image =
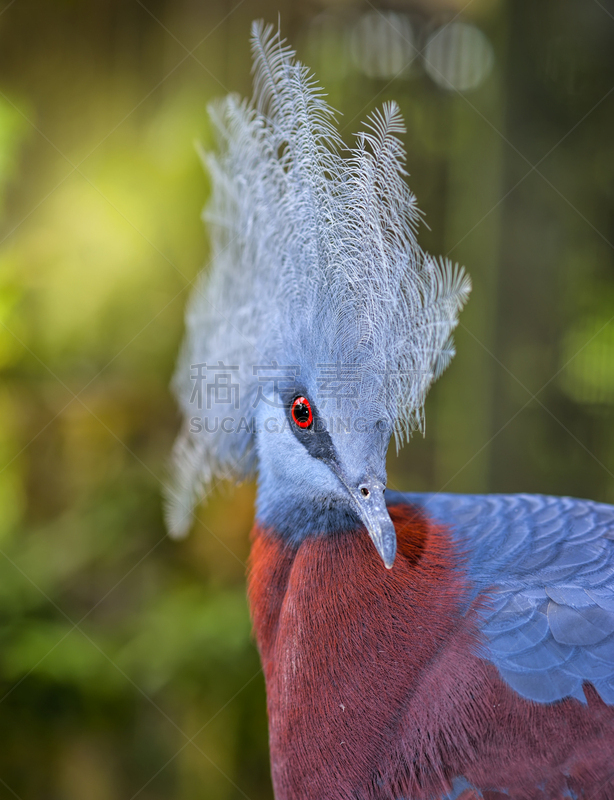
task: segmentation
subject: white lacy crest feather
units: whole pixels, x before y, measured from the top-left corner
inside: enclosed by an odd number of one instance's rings
[[[405,129],[396,103],[387,103],[369,118],[353,149],[347,152],[335,126],[335,116],[317,84],[272,27],[255,22],[252,29],[255,91],[251,105],[232,95],[210,109],[220,141],[219,154],[204,157],[212,178],[213,192],[204,216],[212,236],[212,267],[201,277],[188,309],[186,338],[173,385],[186,421],[174,449],[172,486],[167,493],[167,521],[172,534],[181,535],[188,529],[194,506],[213,481],[228,477],[239,481],[254,474],[257,467],[254,435],[250,427],[258,388],[258,364],[299,365],[306,380],[318,365],[341,362],[360,375],[361,407],[389,424],[399,444],[422,425],[424,400],[431,384],[446,367],[454,353],[451,335],[471,284],[463,269],[423,253],[414,235],[419,216],[414,196],[406,185],[405,152],[398,137]],[[240,387],[236,399],[221,410],[243,430],[231,435],[223,431],[190,433],[190,418],[219,415],[220,408],[196,408],[194,373],[197,364],[230,366],[231,382]]]

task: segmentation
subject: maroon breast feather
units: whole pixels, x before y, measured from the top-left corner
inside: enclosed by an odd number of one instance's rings
[[[614,799],[614,709],[605,705],[589,684],[585,684],[587,706],[572,698],[545,705],[525,700],[508,687],[489,660],[480,632],[480,609],[489,599],[485,595],[469,604],[471,592],[463,565],[463,558],[448,531],[427,521],[416,508],[405,505],[390,509],[398,537],[398,557],[392,570],[386,570],[363,529],[305,539],[299,547],[288,547],[273,531],[254,527],[249,582],[249,596],[257,644],[261,654],[267,686],[272,775],[277,800],[394,800],[404,797],[420,800],[447,795],[455,778],[462,777],[476,789],[465,793],[492,800],[500,793],[517,798],[586,796],[587,800]]]

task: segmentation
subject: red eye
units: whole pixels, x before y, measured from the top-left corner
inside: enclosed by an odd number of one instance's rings
[[[311,427],[313,420],[313,415],[311,406],[308,400],[303,396],[297,396],[292,403],[291,412],[292,418],[298,427],[305,429]]]

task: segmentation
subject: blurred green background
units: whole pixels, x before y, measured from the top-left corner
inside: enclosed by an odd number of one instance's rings
[[[614,5],[606,0],[397,0],[387,5],[348,0],[274,3],[251,0],[3,1],[0,17],[0,797],[49,800],[270,799],[264,689],[243,591],[254,487],[223,487],[200,512],[191,537],[177,544],[166,539],[159,495],[179,418],[168,388],[191,284],[208,257],[207,237],[198,218],[209,191],[193,142],[212,146],[206,102],[229,91],[250,94],[249,26],[252,19],[281,20],[283,31],[326,88],[348,141],[374,106],[394,97],[406,115],[409,180],[427,217],[420,236],[423,246],[467,265],[475,287],[457,334],[458,357],[428,398],[426,439],[418,436],[390,464],[390,486],[410,490],[545,492],[614,500]]]

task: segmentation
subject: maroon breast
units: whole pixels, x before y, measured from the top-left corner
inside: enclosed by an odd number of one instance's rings
[[[500,679],[495,668],[480,655],[479,610],[486,597],[468,605],[469,590],[461,556],[447,530],[431,524],[410,505],[390,509],[398,539],[398,555],[392,571],[385,569],[364,529],[325,536],[310,536],[297,548],[287,547],[273,531],[254,527],[249,584],[249,598],[267,686],[272,772],[277,800],[391,799],[409,795],[417,800],[448,793],[453,779],[461,774],[477,789],[508,791],[516,797],[554,796],[567,787],[575,789],[607,783],[607,769],[614,771],[614,712],[592,692],[587,707],[573,699],[547,706],[524,701]]]

